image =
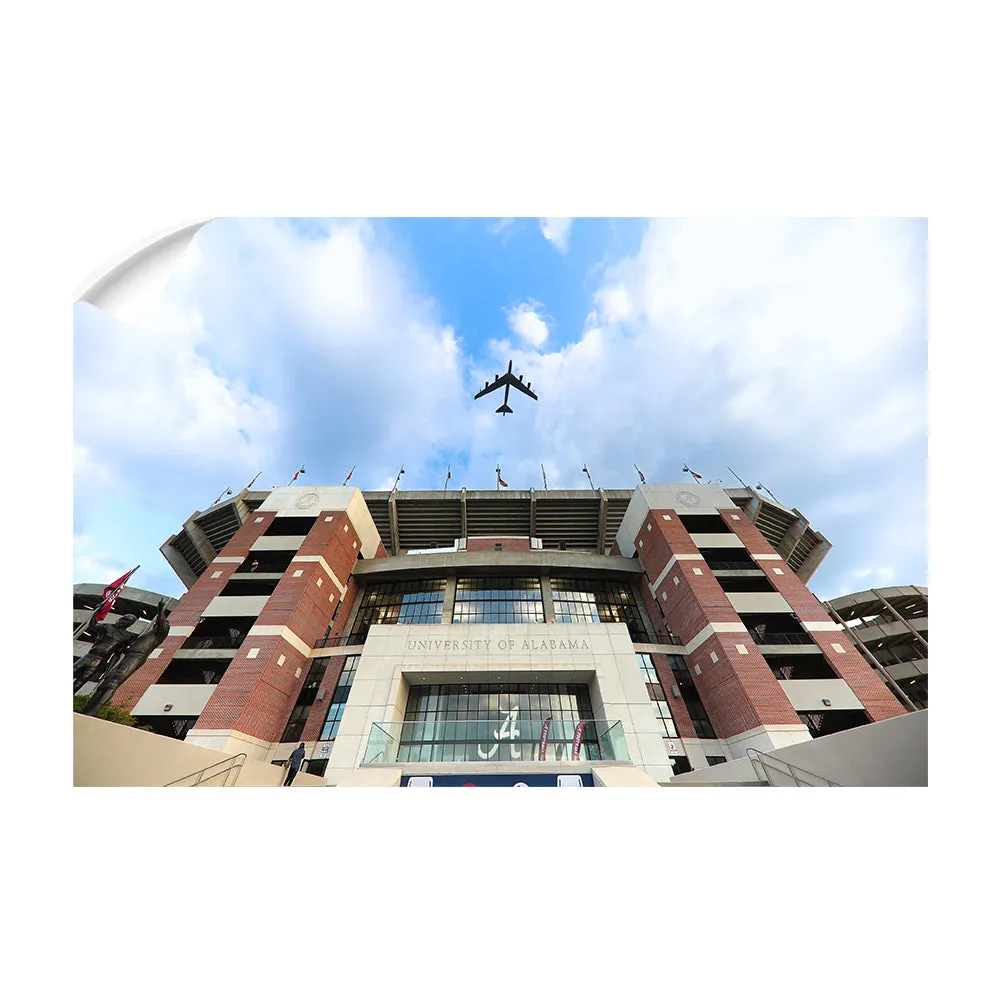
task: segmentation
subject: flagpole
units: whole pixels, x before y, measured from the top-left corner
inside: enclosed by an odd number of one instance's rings
[[[289,482],[287,486],[291,486],[300,474],[305,474],[306,470],[304,465],[302,465]]]
[[[449,481],[451,477],[450,468],[450,463],[448,464],[446,479],[444,485],[444,491],[447,491]]]
[[[348,482],[351,478],[356,465],[354,465],[350,471],[341,486],[346,486]]]
[[[586,473],[588,480],[590,483],[592,490],[596,493],[598,492],[594,486],[591,476],[585,464],[582,469],[583,472]]]
[[[699,481],[699,477],[689,468],[687,464],[685,464],[682,470],[683,472],[687,472],[692,475],[693,481],[697,484]]]
[[[498,492],[500,489],[501,470],[499,464],[498,464],[496,468],[497,478],[497,484],[496,488]]]
[[[405,469],[402,465],[394,483],[391,493],[395,492],[397,488],[400,477],[405,473]]]
[[[543,479],[543,488],[547,491],[547,482],[543,463],[541,467]]]
[[[743,486],[748,489],[750,488],[731,468],[727,466],[728,471],[739,481],[740,481]]]
[[[257,478],[261,475],[263,470],[260,470],[253,478],[246,488],[247,490],[251,489],[253,485]]]
[[[646,482],[644,476],[635,463],[632,464],[638,474],[641,482],[644,486]]]

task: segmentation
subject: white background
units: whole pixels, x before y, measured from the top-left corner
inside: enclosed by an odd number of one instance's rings
[[[7,218],[3,244],[7,300],[5,367],[7,614],[52,643],[42,653],[7,622],[10,859],[14,861],[10,979],[36,996],[71,989],[110,996],[344,994],[372,996],[821,996],[940,993],[949,952],[961,942],[962,961],[947,967],[949,993],[971,993],[991,911],[979,909],[997,869],[984,847],[995,826],[980,814],[994,797],[977,737],[992,725],[989,641],[973,629],[975,568],[993,558],[964,544],[948,517],[973,518],[987,536],[995,463],[996,271],[995,37],[979,4],[632,4],[140,4],[32,5],[4,15]],[[71,540],[71,296],[91,273],[128,246],[190,218],[231,215],[370,215],[911,215],[930,216],[934,632],[947,636],[936,673],[930,789],[813,792],[689,789],[650,792],[316,792],[275,800],[270,790],[220,793],[72,789],[68,691]],[[38,497],[54,502],[62,517],[31,515]]]

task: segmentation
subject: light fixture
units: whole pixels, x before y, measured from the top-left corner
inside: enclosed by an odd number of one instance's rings
[[[163,709],[165,712],[173,709],[173,704],[165,704]]]
[[[830,707],[832,704],[831,700],[826,698],[822,698],[824,699],[821,699],[821,703],[825,706]]]
[[[671,694],[672,692],[673,697],[678,698],[680,697],[680,692],[678,686],[674,685],[671,689]]]

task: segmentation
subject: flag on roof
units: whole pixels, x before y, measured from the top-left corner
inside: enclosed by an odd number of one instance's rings
[[[699,474],[692,470],[686,465],[685,465],[682,471],[689,473],[697,479],[704,478]]]
[[[508,484],[501,478],[500,469],[498,465],[497,470],[497,477],[498,485],[503,487],[508,488]]]
[[[645,484],[646,482],[645,478],[643,474],[633,462],[633,466],[636,470],[639,476],[642,483]]]

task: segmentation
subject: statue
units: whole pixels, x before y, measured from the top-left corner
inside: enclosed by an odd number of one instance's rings
[[[156,619],[147,631],[131,639],[127,646],[115,660],[107,664],[103,676],[84,709],[83,714],[94,716],[110,699],[119,686],[133,674],[147,659],[152,651],[158,647],[169,632],[169,626],[164,609],[164,602],[161,598],[158,605]]]
[[[78,659],[73,665],[74,685],[74,695],[87,682],[96,679],[112,664],[116,661],[137,636],[127,630],[137,619],[137,615],[125,614],[114,624],[107,622],[95,625],[92,630],[98,637],[88,652]]]

